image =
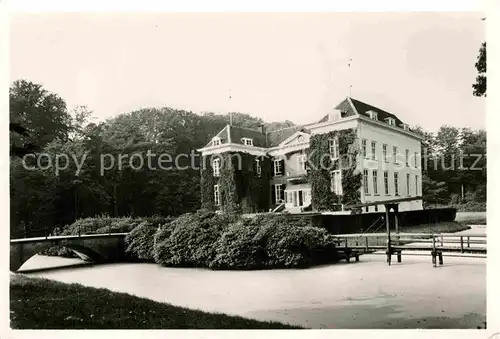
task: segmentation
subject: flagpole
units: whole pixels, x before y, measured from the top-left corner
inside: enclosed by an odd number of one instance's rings
[[[230,105],[231,101],[231,89],[229,89],[229,96],[228,105],[229,121],[230,121],[229,124],[232,125],[232,114]]]
[[[349,58],[348,65],[349,71],[348,69],[348,74],[349,90],[349,97],[353,96],[352,95],[352,82],[350,69],[351,67],[352,58],[350,56]]]

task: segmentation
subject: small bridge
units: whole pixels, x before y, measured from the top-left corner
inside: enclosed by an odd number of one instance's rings
[[[15,272],[29,259],[36,254],[40,252],[55,246],[60,246],[65,247],[73,251],[77,256],[86,261],[103,262],[111,262],[121,260],[125,253],[125,238],[128,233],[110,233],[106,234],[95,234],[41,237],[16,239],[10,239],[10,271]]]

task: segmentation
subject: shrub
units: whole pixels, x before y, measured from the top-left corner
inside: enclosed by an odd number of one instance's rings
[[[260,230],[260,225],[253,224],[246,220],[241,220],[238,222],[231,224],[218,240],[215,251],[215,259],[209,264],[210,268],[219,269],[254,269],[264,267],[267,260],[267,256],[265,248],[261,242],[261,238],[257,236]]]
[[[153,261],[153,252],[154,238],[157,228],[154,224],[147,221],[144,221],[136,227],[127,235],[125,239],[126,246],[126,253],[137,259],[149,261]]]
[[[201,210],[195,213],[189,213],[182,215],[162,229],[155,235],[154,252],[154,257],[156,262],[162,265],[171,266],[196,267],[208,267],[210,263],[215,257],[215,250],[216,242],[221,236],[224,230],[231,222],[236,220],[235,216],[222,215],[206,210]]]
[[[218,241],[216,249],[216,257],[211,263],[210,268],[235,269],[276,268],[307,267],[316,264],[336,260],[335,249],[333,236],[329,235],[324,229],[309,226],[310,218],[298,218],[286,215],[267,214],[258,216],[252,219],[244,219],[230,225]]]

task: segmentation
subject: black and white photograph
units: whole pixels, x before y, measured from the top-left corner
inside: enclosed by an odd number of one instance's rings
[[[479,8],[475,11],[171,12],[12,11],[8,16],[8,87],[9,161],[2,162],[2,173],[8,186],[4,232],[10,243],[7,324],[13,330],[174,329],[275,329],[280,330],[443,329],[484,330],[484,339],[493,334],[487,316],[488,243],[487,238],[487,26],[490,16]]]

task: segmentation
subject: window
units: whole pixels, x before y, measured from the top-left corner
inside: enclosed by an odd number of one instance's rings
[[[393,158],[394,164],[398,164],[397,157],[397,155],[398,151],[397,146],[393,146]]]
[[[219,185],[214,185],[214,203],[216,206],[220,205],[220,200]]]
[[[283,175],[284,160],[274,160],[274,176]]]
[[[373,170],[372,172],[373,180],[373,189],[374,195],[378,195],[378,172],[377,170]]]
[[[260,177],[262,172],[261,162],[260,159],[256,159],[255,162],[255,166],[256,166],[255,168],[257,176]]]
[[[388,171],[384,171],[384,182],[385,194],[388,195],[389,195],[389,173]]]
[[[364,192],[367,196],[369,194],[368,179],[368,170],[365,169],[363,172],[363,180]]]
[[[282,184],[278,184],[280,185],[275,185],[275,196],[276,204],[281,203],[283,202],[285,198],[284,193],[284,185]]]
[[[398,196],[399,196],[399,180],[398,173],[394,173],[394,179],[395,195]]]
[[[371,152],[372,160],[375,160],[376,158],[376,143],[377,142],[373,141],[371,143]]]
[[[387,144],[383,144],[383,158],[384,162],[387,162]]]
[[[368,140],[364,139],[362,141],[362,153],[364,158],[368,157],[367,156],[367,141]]]
[[[415,168],[419,167],[417,165],[417,155],[418,157],[417,152],[414,152],[414,164]]]
[[[407,191],[407,195],[409,196],[411,195],[410,192],[410,176],[409,172],[406,176]]]
[[[214,159],[213,162],[213,175],[216,177],[220,176],[220,159]]]
[[[213,138],[212,142],[212,146],[216,146],[220,145],[221,141],[222,140],[218,137],[214,137],[216,138]]]
[[[337,195],[341,195],[342,193],[341,170],[336,170],[331,172],[331,191]]]
[[[304,172],[307,171],[307,155],[305,154],[301,154],[298,156],[298,160],[299,170]]]
[[[336,138],[331,138],[333,139],[329,139],[329,152],[333,160],[339,158],[339,150],[338,139]]]
[[[378,120],[378,113],[373,111],[369,111],[366,113],[368,113],[371,119]]]
[[[247,138],[243,138],[241,139],[243,144],[249,146],[253,146],[253,139]]]
[[[406,165],[408,168],[409,164],[409,151],[410,150],[406,149],[405,157],[406,161]]]
[[[415,177],[415,196],[418,196],[418,187],[419,177],[417,174]]]
[[[389,125],[393,126],[397,125],[395,124],[395,120],[394,118],[390,118],[390,117],[386,119]]]
[[[405,130],[409,130],[409,128],[408,124],[402,124],[402,128]]]

